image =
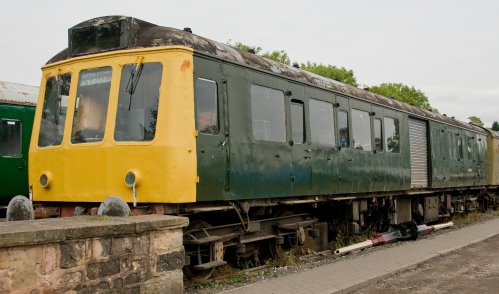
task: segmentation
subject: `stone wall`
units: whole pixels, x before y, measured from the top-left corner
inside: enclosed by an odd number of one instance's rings
[[[183,293],[183,275],[182,270],[185,260],[182,242],[182,228],[188,224],[188,218],[159,215],[124,217],[79,217],[4,223],[0,223],[0,293],[166,293]]]

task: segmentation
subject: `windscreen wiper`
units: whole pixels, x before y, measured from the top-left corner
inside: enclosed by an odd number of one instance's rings
[[[132,100],[133,94],[134,94],[140,78],[144,64],[140,63],[135,65],[130,74],[126,88],[126,92],[130,94],[128,110],[130,111],[131,107]]]

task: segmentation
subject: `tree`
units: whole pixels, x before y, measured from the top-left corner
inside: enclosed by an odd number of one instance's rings
[[[261,47],[252,46],[244,44],[240,42],[236,42],[233,44],[232,45],[231,41],[230,39],[227,43],[227,45],[231,46],[237,49],[244,50],[242,51],[250,52],[255,54],[259,54],[262,49]]]
[[[403,102],[407,103],[414,106],[419,107],[426,110],[431,111],[433,110],[429,102],[428,98],[421,90],[417,89],[412,86],[408,86],[401,83],[383,83],[377,86],[372,86],[369,91]]]
[[[499,131],[499,123],[498,121],[494,121],[492,125],[491,129],[495,131]]]
[[[343,67],[339,68],[335,66],[330,65],[326,65],[309,62],[308,60],[306,64],[302,63],[300,66],[301,69],[314,73],[318,75],[338,81],[347,84],[357,87],[357,83],[356,78],[352,70],[348,70]]]
[[[269,52],[265,52],[262,56],[275,61],[288,65],[290,65],[290,60],[287,53],[283,50],[274,50],[276,51]]]
[[[477,125],[481,127],[485,126],[484,125],[482,121],[479,117],[475,116],[472,116],[468,117],[468,118],[472,124]]]

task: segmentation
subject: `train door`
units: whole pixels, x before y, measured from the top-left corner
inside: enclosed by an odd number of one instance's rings
[[[290,96],[289,111],[290,131],[291,137],[289,143],[291,147],[292,159],[292,173],[291,177],[292,187],[292,196],[306,195],[310,194],[312,179],[312,169],[310,160],[311,156],[311,147],[308,138],[307,126],[308,108],[305,104],[304,93],[304,87],[293,83],[288,83],[288,89]]]
[[[428,161],[427,122],[423,120],[413,118],[409,118],[409,146],[410,152],[411,174],[411,188],[424,188],[428,187]]]
[[[28,190],[28,185],[27,154],[29,147],[29,136],[23,136],[23,132],[30,133],[31,125],[28,123],[24,124],[25,118],[27,116],[25,107],[13,105],[0,105],[0,183],[1,187],[0,192],[0,203],[6,204],[12,197],[21,194],[27,196]]]
[[[339,154],[338,159],[338,186],[337,193],[347,193],[351,192],[353,183],[353,174],[355,170],[353,159],[353,155],[354,151],[350,149],[351,147],[351,131],[350,116],[349,99],[341,96],[336,96],[337,106],[337,121]]]
[[[374,184],[373,167],[373,155],[372,132],[372,124],[371,120],[372,112],[372,108],[371,104],[356,100],[352,99],[351,98],[350,103],[352,131],[352,155],[348,162],[353,166],[353,172],[352,176],[354,182],[352,192],[367,192],[372,190],[372,185]]]
[[[386,170],[391,167],[387,165],[386,156],[386,152],[384,152],[384,148],[383,117],[384,109],[380,107],[374,106],[372,108],[373,119],[372,121],[373,133],[372,131],[373,139],[373,160],[374,168],[373,173],[374,179],[372,186],[372,191],[385,191],[386,189],[385,181],[386,175]]]
[[[464,174],[466,185],[471,186],[476,184],[477,176],[478,172],[477,163],[477,149],[476,142],[477,142],[475,137],[476,135],[470,132],[462,132],[466,135],[463,136],[464,142],[464,154],[465,152],[464,161]]]
[[[221,70],[221,65],[217,62],[199,58],[195,58],[194,71],[194,87],[196,118],[197,140],[197,156],[199,181],[197,187],[197,201],[221,200],[227,184],[227,163],[228,141],[228,132],[225,124],[224,107],[225,103],[224,82]]]
[[[338,171],[338,167],[336,163],[338,155],[334,112],[335,96],[327,92],[312,88],[307,88],[306,93],[308,100],[308,114],[310,126],[310,139],[311,147],[309,152],[310,156],[310,162],[312,170],[312,182],[311,193],[315,195],[320,195],[331,194],[338,189],[338,183],[337,179]]]

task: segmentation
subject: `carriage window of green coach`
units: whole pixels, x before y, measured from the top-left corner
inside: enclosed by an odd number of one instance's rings
[[[355,149],[366,151],[372,151],[371,134],[371,130],[370,117],[368,112],[355,109],[351,109],[352,119],[352,126],[353,144]]]
[[[195,92],[196,114],[196,122],[197,128],[201,133],[208,134],[218,134],[219,129],[218,118],[218,113],[217,109],[218,105],[217,98],[217,86],[216,82],[208,79],[198,78],[195,84]]]
[[[400,151],[400,138],[399,123],[398,119],[388,118],[390,117],[385,117],[384,119],[385,131],[385,144],[386,152],[391,153],[399,153]]]
[[[284,107],[284,93],[281,91],[256,85],[251,85],[251,105],[252,129],[253,137],[258,140],[281,142],[286,142],[285,114]]]
[[[310,99],[309,106],[309,113],[311,136],[311,143],[324,146],[334,146],[335,143],[334,126],[333,105],[330,103],[313,99]]]
[[[293,143],[298,144],[303,144],[305,141],[304,109],[304,105],[303,102],[294,99],[291,103],[291,121],[292,139]]]
[[[71,74],[67,73],[68,74],[63,74],[56,77],[51,77],[47,79],[43,104],[39,135],[38,140],[38,146],[43,147],[56,145],[60,145],[62,141],[67,110],[71,79]]]
[[[338,112],[338,127],[339,133],[340,147],[343,148],[349,148],[350,144],[349,143],[349,135],[348,116],[348,112],[341,110],[339,111]]]
[[[141,65],[133,64],[128,64],[123,67],[121,75],[120,88],[114,138],[117,141],[151,141],[155,136],[162,71],[163,67],[161,63],[146,63]]]
[[[22,125],[20,120],[0,119],[0,156],[11,157],[21,157],[22,153],[21,147],[22,137]]]
[[[384,151],[383,150],[383,146],[382,129],[382,124],[381,119],[377,118],[374,118],[373,120],[374,134],[374,143],[375,151],[380,152]]]
[[[94,69],[82,70],[79,77],[77,93],[74,114],[71,139],[71,143],[84,143],[101,141],[103,137],[106,121],[108,105],[112,71],[111,67],[104,67]]]

